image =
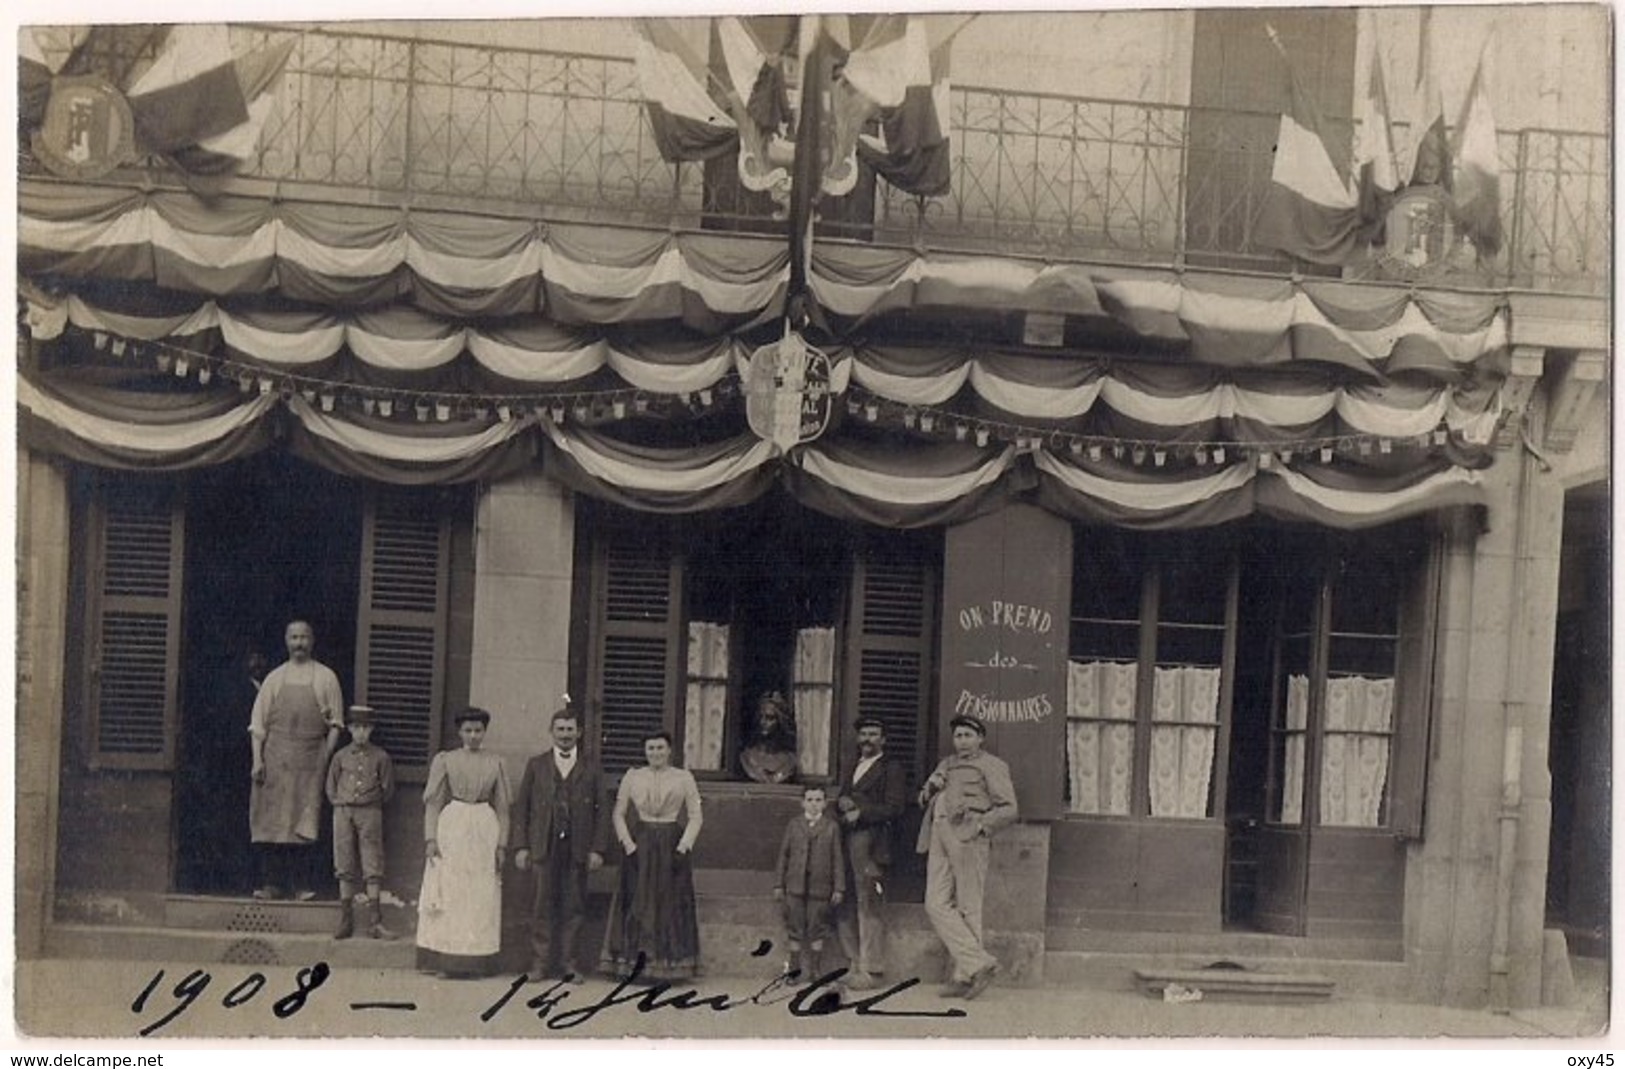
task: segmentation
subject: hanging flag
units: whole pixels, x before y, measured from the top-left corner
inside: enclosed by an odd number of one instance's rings
[[[1384,220],[1399,184],[1391,127],[1390,109],[1386,88],[1380,44],[1374,41],[1367,90],[1360,101],[1355,156],[1359,185],[1359,216],[1369,241],[1381,242]]]
[[[894,186],[914,195],[935,196],[948,192],[951,166],[950,139],[950,85],[949,62],[952,40],[975,16],[966,16],[931,47],[922,16],[907,16],[907,30],[899,46],[883,66],[901,91],[879,107],[880,134],[861,136],[858,147],[859,157]]]
[[[218,24],[186,24],[172,27],[151,66],[133,81],[127,91],[138,143],[144,151],[168,156],[189,176],[217,176],[230,173],[255,152],[263,126],[276,102],[271,90],[298,41],[292,37],[239,56],[233,56],[226,26]]]
[[[1290,110],[1281,116],[1271,176],[1253,239],[1255,246],[1276,249],[1310,263],[1337,265],[1346,262],[1358,244],[1360,222],[1357,198],[1334,164],[1323,135],[1320,117],[1272,27],[1267,29],[1286,63],[1290,84]]]
[[[715,101],[708,90],[708,73],[705,63],[695,54],[668,18],[633,19],[635,34],[635,67],[640,91],[660,153],[667,162],[690,162],[713,158],[732,151],[738,142],[738,125],[727,107]]]
[[[146,150],[162,154],[222,133],[248,121],[248,100],[239,81],[225,24],[182,24],[172,28],[152,65],[126,89],[134,117],[138,139]]]
[[[741,185],[753,192],[766,192],[782,204],[788,201],[791,184],[790,166],[795,152],[795,141],[787,136],[790,119],[782,53],[765,47],[746,19],[734,15],[715,19],[712,29],[721,58],[721,87],[738,127],[738,172]]]
[[[1502,234],[1499,199],[1499,157],[1496,127],[1487,90],[1486,57],[1488,46],[1487,41],[1480,57],[1457,124],[1457,141],[1453,149],[1457,165],[1452,193],[1453,213],[1459,230],[1472,240],[1481,255],[1492,258],[1500,249]]]
[[[1424,6],[1420,14],[1418,72],[1413,94],[1414,121],[1411,128],[1415,136],[1408,185],[1440,185],[1448,189],[1452,182],[1452,164],[1442,96],[1434,60],[1431,28],[1432,10]]]
[[[59,73],[78,47],[89,37],[89,27],[72,27],[26,26],[19,29],[19,119],[23,128],[33,128],[43,120],[53,78]]]
[[[222,176],[234,173],[252,158],[258,149],[262,132],[278,101],[271,87],[281,73],[297,42],[294,37],[256,50],[239,57],[234,64],[238,83],[248,103],[246,120],[218,134],[202,138],[196,144],[179,148],[170,157],[191,177]],[[205,192],[193,181],[192,187]]]
[[[836,59],[837,43],[830,39],[823,16],[808,13],[799,18],[798,45],[801,87],[789,208],[790,268],[789,294],[793,298],[803,292],[810,273],[810,263],[817,204],[822,194],[823,176],[828,148],[825,130],[832,66]]]

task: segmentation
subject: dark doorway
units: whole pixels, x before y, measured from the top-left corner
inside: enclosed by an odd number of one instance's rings
[[[1572,951],[1586,956],[1607,957],[1610,931],[1611,727],[1610,602],[1608,596],[1611,502],[1605,485],[1597,484],[1570,493],[1565,510],[1555,643],[1549,754],[1552,811],[1546,901],[1547,924],[1565,930]]]
[[[352,694],[362,512],[361,486],[284,456],[270,454],[197,474],[188,487],[182,671],[180,761],[175,776],[177,825],[176,889],[186,894],[246,894],[255,884],[247,821],[251,756],[247,727],[256,690],[249,674],[249,654],[258,652],[272,668],[285,660],[284,629],[289,619],[307,619],[316,631],[316,658],[336,671],[347,698]]]

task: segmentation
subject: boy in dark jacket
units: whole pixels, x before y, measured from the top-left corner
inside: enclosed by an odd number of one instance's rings
[[[788,975],[798,968],[802,982],[809,982],[819,976],[819,957],[831,929],[831,911],[842,902],[845,876],[840,828],[826,813],[826,792],[823,786],[807,785],[802,791],[802,813],[786,825],[776,867],[774,897],[783,902],[789,958],[784,969]]]

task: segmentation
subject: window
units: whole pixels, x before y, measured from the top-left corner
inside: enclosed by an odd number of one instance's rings
[[[1437,584],[1435,552],[1419,533],[1389,532],[1383,535],[1346,539],[1317,554],[1304,579],[1285,593],[1275,645],[1269,818],[1275,823],[1362,828],[1391,827],[1419,831],[1419,798],[1431,699],[1432,623]]]
[[[934,634],[934,572],[929,552],[908,536],[887,533],[866,539],[830,520],[775,501],[740,510],[676,520],[630,516],[608,508],[591,509],[590,648],[586,693],[599,721],[599,751],[606,767],[616,772],[642,763],[642,737],[657,730],[671,731],[685,766],[703,779],[746,779],[740,755],[755,742],[761,698],[775,692],[783,698],[789,729],[780,744],[793,751],[800,781],[834,779],[843,732],[836,713],[877,715],[887,723],[892,752],[915,754],[924,739]]]
[[[1212,818],[1220,792],[1214,776],[1230,697],[1225,681],[1233,659],[1238,565],[1224,542],[1216,538],[1132,536],[1119,531],[1081,531],[1075,540],[1067,699],[1068,808],[1072,813],[1181,819]]]

